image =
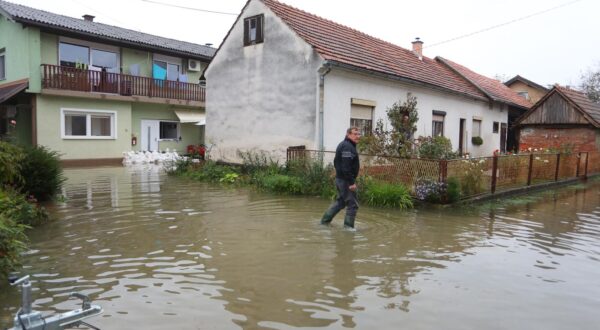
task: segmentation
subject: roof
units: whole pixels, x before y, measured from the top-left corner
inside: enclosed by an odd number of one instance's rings
[[[503,102],[523,107],[528,108],[532,105],[521,97],[498,81],[480,75],[456,63],[441,59],[433,59],[423,56],[419,57],[412,51],[371,36],[351,28],[320,17],[274,0],[261,0],[270,10],[284,21],[290,28],[315,49],[325,60],[336,62],[371,71],[403,78],[433,86],[479,99]],[[465,80],[465,74],[471,78]],[[479,86],[473,82],[480,82]],[[447,62],[454,64],[449,66]]]
[[[4,102],[20,92],[28,88],[28,83],[29,85],[28,79],[23,79],[0,85],[0,103]]]
[[[101,23],[88,21],[61,15],[37,9],[0,0],[0,13],[12,20],[26,25],[35,26],[52,30],[67,31],[79,36],[91,36],[111,42],[118,42],[145,48],[150,48],[195,58],[210,60],[213,56],[216,49],[208,46],[191,43],[144,33]]]
[[[512,78],[505,82],[503,83],[507,86],[509,86],[518,81],[519,81],[533,88],[539,89],[545,92],[547,92],[549,89],[538,84],[519,75],[516,75],[516,76]]]
[[[479,88],[482,92],[488,95],[493,101],[498,101],[525,108],[529,108],[533,105],[529,101],[523,98],[498,80],[486,77],[476,73],[469,69],[459,64],[441,57],[435,58],[445,63],[456,71],[463,77]]]
[[[584,92],[556,85],[528,111],[519,118],[515,124],[516,125],[520,124],[524,120],[531,114],[537,110],[551,95],[558,94],[562,96],[566,101],[570,103],[579,111],[580,111],[589,122],[596,127],[600,127],[600,103],[594,102],[586,96]]]

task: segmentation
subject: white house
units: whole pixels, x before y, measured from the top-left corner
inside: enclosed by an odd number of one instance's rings
[[[482,76],[461,65],[440,57],[432,59],[422,55],[422,41],[413,41],[413,50],[408,50],[274,0],[249,0],[217,51],[205,72],[207,82],[206,117],[206,140],[213,145],[213,157],[225,160],[236,160],[236,150],[252,149],[283,153],[287,147],[302,145],[309,149],[334,150],[349,126],[360,126],[368,131],[379,118],[387,120],[386,111],[394,102],[405,100],[409,92],[418,98],[419,119],[416,136],[444,135],[450,139],[455,149],[474,155],[490,155],[494,150],[506,148],[509,112],[520,114],[530,107],[530,103],[496,80]],[[481,147],[471,144],[472,136],[480,136],[483,140]]]

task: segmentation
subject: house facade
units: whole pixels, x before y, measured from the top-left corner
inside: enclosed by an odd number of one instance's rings
[[[349,126],[360,126],[367,135],[379,119],[387,120],[386,110],[396,102],[406,100],[407,92],[417,97],[419,117],[415,137],[422,136],[442,135],[450,139],[455,149],[474,155],[485,155],[506,147],[509,112],[517,109],[523,113],[531,104],[497,81],[482,76],[461,65],[440,57],[430,59],[422,54],[422,41],[413,41],[413,50],[408,50],[273,0],[249,0],[204,73],[207,79],[207,142],[213,145],[213,155],[221,159],[235,161],[237,151],[254,149],[284,154],[287,147],[301,145],[311,149],[334,150]],[[484,142],[479,147],[471,142],[473,136],[480,136]]]
[[[519,142],[521,150],[528,149],[544,149],[551,148],[559,151],[574,152],[595,152],[600,151],[600,104],[593,102],[583,92],[563,87],[555,86],[526,113],[515,123],[519,130]]]
[[[85,15],[83,19],[72,18],[6,2],[0,0],[0,93],[0,134],[27,144],[43,145],[60,153],[64,162],[90,162],[95,164],[120,161],[123,152],[131,150],[176,150],[183,153],[189,144],[198,144],[204,142],[205,90],[200,81],[202,72],[214,54],[215,48],[165,38],[95,22],[92,16]]]

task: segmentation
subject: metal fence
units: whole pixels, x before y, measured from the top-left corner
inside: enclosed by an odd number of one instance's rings
[[[360,155],[361,164],[360,175],[367,175],[375,179],[392,183],[402,183],[414,192],[415,184],[418,180],[425,180],[446,183],[450,180],[457,181],[461,188],[462,197],[470,197],[490,193],[495,193],[521,187],[533,186],[544,183],[553,182],[574,178],[585,178],[589,174],[600,173],[600,152],[580,152],[569,154],[547,153],[531,153],[462,159],[442,160],[390,157],[367,155]],[[298,147],[294,147],[287,150],[287,161],[317,161],[332,165],[335,153],[331,151],[308,150]]]

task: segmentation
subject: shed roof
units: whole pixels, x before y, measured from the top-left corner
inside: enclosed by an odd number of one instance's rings
[[[412,51],[371,36],[356,30],[274,0],[260,0],[279,17],[304,40],[314,48],[325,60],[337,62],[371,71],[395,76],[430,85],[479,99],[501,102],[525,108],[530,108],[531,104],[498,81],[478,74],[465,67],[439,57],[434,59],[424,56],[420,57]]]
[[[61,15],[37,9],[0,0],[0,14],[1,14],[14,21],[27,25],[35,26],[57,32],[69,32],[77,36],[84,37],[88,37],[92,36],[99,39],[111,42],[118,42],[140,47],[154,49],[198,59],[210,60],[217,49],[208,46],[162,37],[141,32],[105,24]]]

